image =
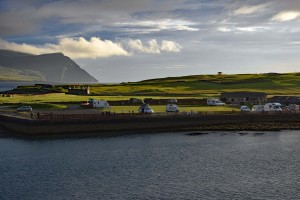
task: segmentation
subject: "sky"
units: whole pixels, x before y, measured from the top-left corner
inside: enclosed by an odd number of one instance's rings
[[[24,52],[38,55],[48,53],[60,52],[71,58],[100,82],[124,82],[137,81],[154,78],[202,74],[215,74],[220,71],[226,74],[242,73],[293,72],[300,72],[300,0],[294,0],[21,0],[0,0],[0,49],[5,49]]]

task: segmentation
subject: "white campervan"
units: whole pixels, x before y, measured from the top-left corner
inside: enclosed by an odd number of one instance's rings
[[[166,112],[179,112],[179,109],[177,105],[175,104],[167,104],[166,108]]]
[[[110,106],[107,101],[103,100],[97,100],[90,98],[88,102],[90,107],[93,108],[99,108],[106,109],[110,109]]]
[[[207,99],[207,105],[216,106],[223,106],[226,104],[218,99]]]

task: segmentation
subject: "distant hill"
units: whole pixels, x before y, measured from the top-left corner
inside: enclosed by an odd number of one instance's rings
[[[148,97],[154,96],[179,97],[218,97],[223,92],[235,92],[239,91],[264,92],[270,95],[295,95],[300,96],[300,73],[267,73],[265,74],[234,74],[212,75],[199,75],[154,79],[137,82],[133,82],[114,84],[90,84],[90,91],[92,95],[111,96],[129,96],[133,97],[137,96]],[[17,90],[11,91],[14,93],[37,94],[43,92],[66,92],[71,84],[54,85],[51,89],[41,90],[37,87],[28,86],[18,87]]]
[[[17,52],[5,50],[0,50],[0,81],[39,81],[61,83],[94,83],[99,82],[84,70],[79,67],[74,61],[60,53],[37,55],[28,54]]]
[[[137,95],[170,96],[201,96],[206,97],[217,96],[223,92],[245,91],[260,92],[265,92],[270,95],[300,95],[300,73],[268,73],[264,74],[234,74],[212,75],[194,75],[190,76],[174,77],[155,79],[148,80],[137,82],[133,82],[117,84],[99,84],[90,86],[92,94],[111,95],[130,95],[134,96]]]

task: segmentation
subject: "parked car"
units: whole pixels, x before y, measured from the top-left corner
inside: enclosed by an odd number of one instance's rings
[[[250,108],[247,106],[241,106],[240,110],[243,112],[250,112]]]
[[[32,107],[30,106],[24,106],[17,108],[18,113],[19,112],[26,111],[32,111]]]

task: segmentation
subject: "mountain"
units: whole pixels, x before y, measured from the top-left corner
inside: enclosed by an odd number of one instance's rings
[[[59,83],[97,83],[98,81],[84,70],[72,60],[69,57],[65,56],[61,53],[46,54],[40,55],[35,55],[17,52],[5,50],[0,50],[0,80],[7,81],[39,81]]]

